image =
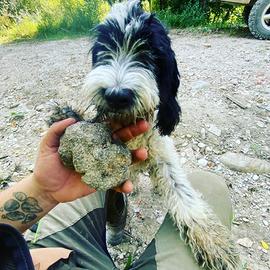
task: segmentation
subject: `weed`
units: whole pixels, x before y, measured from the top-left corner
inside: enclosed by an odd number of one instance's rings
[[[24,113],[20,112],[11,112],[10,117],[10,121],[15,121],[22,120],[24,117]]]
[[[134,256],[131,254],[129,254],[126,265],[124,269],[125,270],[129,270],[132,265],[133,260]]]

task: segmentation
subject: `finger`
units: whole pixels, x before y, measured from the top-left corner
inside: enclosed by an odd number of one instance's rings
[[[120,186],[114,189],[118,192],[129,193],[131,193],[133,190],[133,185],[131,181],[129,180],[126,181]]]
[[[134,163],[142,161],[145,161],[148,157],[148,153],[146,149],[144,148],[141,148],[131,151],[132,153],[132,160]]]
[[[113,121],[112,121],[109,123],[111,128],[112,132],[114,132],[122,128],[123,126],[121,123]]]
[[[42,141],[45,144],[49,147],[58,147],[60,142],[59,141],[60,137],[62,136],[65,131],[66,128],[71,125],[77,122],[76,121],[74,118],[69,118],[55,123],[48,129],[48,130],[45,136]]]
[[[149,129],[149,123],[144,120],[139,120],[136,124],[128,126],[129,127],[122,128],[118,130],[113,134],[113,138],[115,139],[119,139],[124,142],[128,141],[137,136],[145,132]]]

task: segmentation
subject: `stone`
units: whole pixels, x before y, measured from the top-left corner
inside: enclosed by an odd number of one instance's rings
[[[244,222],[249,223],[249,219],[245,217],[243,219]]]
[[[210,124],[208,131],[218,137],[221,136],[221,130],[214,125],[212,124]]]
[[[198,91],[201,90],[205,90],[209,89],[211,85],[210,84],[209,82],[201,80],[199,80],[195,82],[192,85],[192,90]]]
[[[110,129],[105,124],[97,123],[90,123],[82,121],[75,124],[67,128],[60,141],[59,153],[62,160],[65,165],[66,166],[74,169],[82,175],[82,180],[92,188],[104,191],[119,185],[129,178],[129,172],[128,168],[132,161],[131,154],[127,147],[119,141],[113,141],[111,135]]]
[[[200,142],[199,144],[198,142],[198,147],[201,148],[205,148],[206,146],[204,143]]]
[[[258,127],[263,128],[265,127],[265,124],[261,121],[259,121],[256,123]]]
[[[198,164],[203,167],[207,166],[208,162],[206,159],[202,158],[198,160]]]
[[[264,226],[268,227],[266,226],[270,226],[269,225],[268,221],[264,220],[261,222],[265,225]]]
[[[205,43],[204,46],[204,47],[209,48],[213,46],[209,43]]]
[[[225,154],[221,155],[220,160],[221,162],[229,168],[233,170],[242,172],[259,174],[270,173],[270,163],[266,161],[261,159],[253,158],[247,156],[239,153],[227,152]]]
[[[252,240],[246,237],[247,238],[242,238],[237,240],[237,244],[238,244],[244,247],[248,248],[252,247],[253,243]]]
[[[207,138],[206,137],[206,132],[205,128],[201,128],[200,132],[202,140],[203,139]]]
[[[259,179],[259,176],[258,175],[254,175],[252,178],[254,179],[252,180],[256,180],[255,181]]]
[[[241,143],[241,140],[239,139],[238,139],[234,142],[238,145],[242,144]]]

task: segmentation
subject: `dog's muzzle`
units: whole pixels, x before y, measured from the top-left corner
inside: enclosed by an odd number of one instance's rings
[[[104,90],[104,99],[105,99],[108,106],[108,107],[114,111],[122,110],[131,108],[134,104],[135,96],[132,90],[128,89],[110,88]]]

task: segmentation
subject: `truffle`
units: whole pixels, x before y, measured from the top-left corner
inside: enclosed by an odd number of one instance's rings
[[[100,123],[91,123],[83,121],[70,126],[66,129],[65,134],[61,137],[60,142],[59,153],[64,165],[75,170],[82,175],[82,181],[89,185],[91,188],[104,191],[119,185],[128,179],[128,168],[132,161],[130,152],[126,146],[119,141],[113,141],[112,138],[110,129],[104,124]]]

